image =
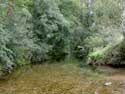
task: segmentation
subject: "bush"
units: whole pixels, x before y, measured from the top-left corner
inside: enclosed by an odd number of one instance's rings
[[[84,30],[82,27],[78,27],[75,32],[73,32],[71,36],[72,36],[71,43],[71,51],[72,55],[78,59],[82,59],[80,60],[86,59],[89,52],[89,46],[88,48],[86,41],[85,43],[85,39],[89,36],[90,36],[89,32],[85,31]]]
[[[34,14],[33,18],[34,26],[34,32],[36,36],[38,39],[37,43],[40,44],[47,44],[49,49],[48,55],[51,59],[55,59],[56,60],[61,59],[61,57],[65,57],[66,53],[65,50],[66,46],[66,42],[68,35],[68,23],[67,21],[61,13],[56,2],[54,1],[56,0],[35,0],[34,3]]]
[[[15,6],[11,12],[10,10],[11,14],[12,15],[7,15],[4,17],[5,21],[5,22],[1,24],[3,25],[0,25],[1,26],[0,29],[0,63],[2,67],[4,72],[7,70],[7,71],[11,71],[7,69],[12,69],[11,66],[27,64],[29,62],[27,56],[28,58],[27,53],[32,50],[34,43],[33,45],[33,40],[31,39],[32,37],[32,32],[31,30],[32,26],[30,20],[32,16],[31,15],[29,11],[25,8],[17,6]],[[8,8],[10,8],[10,6],[5,7]],[[26,61],[25,63],[22,61]],[[6,3],[5,4],[6,6]]]
[[[10,36],[8,32],[4,29],[2,28],[4,27],[0,27],[0,63],[1,71],[5,73],[6,75],[6,72],[4,71],[11,72],[12,71],[14,64],[15,66],[15,61],[16,55],[13,51],[13,50],[8,47],[8,46],[10,42]]]
[[[49,60],[49,58],[47,54],[50,48],[49,47],[47,44],[43,44],[39,45],[36,45],[34,49],[31,53],[30,55],[30,59],[31,63],[35,64],[38,63],[42,63],[46,61],[47,60]]]
[[[97,60],[103,59],[104,55],[104,53],[100,52],[94,52],[90,54],[89,57],[90,59],[94,61],[99,61]]]

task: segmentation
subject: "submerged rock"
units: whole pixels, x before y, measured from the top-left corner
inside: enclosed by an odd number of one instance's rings
[[[111,86],[112,84],[112,82],[107,82],[103,85],[106,86]]]

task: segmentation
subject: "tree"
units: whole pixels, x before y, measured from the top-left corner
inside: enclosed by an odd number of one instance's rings
[[[121,27],[123,29],[121,29],[124,36],[125,38],[125,0],[121,0],[120,5],[121,3],[121,22],[122,20]]]
[[[51,59],[56,60],[60,59],[64,57],[65,57],[66,53],[66,43],[68,32],[68,23],[64,16],[63,15],[60,11],[60,10],[57,3],[56,4],[56,0],[34,0],[34,4],[33,9],[34,9],[33,14],[33,27],[34,27],[33,29],[34,33],[38,40],[37,43],[38,44],[42,46],[42,45],[46,45],[46,49],[47,47],[49,51],[46,52],[46,53]]]
[[[3,66],[3,71],[4,71],[9,68],[10,70],[10,66],[16,65],[19,64],[19,65],[23,64],[26,59],[27,61],[26,63],[30,63],[28,62],[28,57],[27,53],[28,53],[32,50],[33,46],[33,40],[31,39],[32,35],[32,29],[31,31],[32,25],[30,20],[31,18],[32,17],[30,13],[26,8],[15,5],[15,1],[13,0],[9,0],[11,1],[4,2],[2,3],[6,5],[6,12],[4,9],[4,18],[5,20],[0,27],[0,65]]]
[[[90,28],[93,24],[94,23],[93,18],[94,13],[92,9],[93,9],[93,4],[94,0],[87,0],[86,4],[87,2],[88,14],[88,24]]]

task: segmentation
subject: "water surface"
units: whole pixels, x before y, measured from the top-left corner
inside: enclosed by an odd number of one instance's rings
[[[100,77],[99,74],[90,70],[86,70],[82,69],[76,64],[45,64],[41,65],[35,65],[24,67],[21,68],[15,71],[8,79],[0,81],[0,94],[95,94],[96,92],[100,92],[100,94],[121,94],[120,91],[120,86],[119,82],[113,82],[113,85],[110,87],[105,87],[104,84],[107,80],[108,81],[104,76]],[[114,91],[115,89],[115,93]]]

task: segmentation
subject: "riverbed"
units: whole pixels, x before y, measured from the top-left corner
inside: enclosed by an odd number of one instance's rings
[[[49,64],[35,65],[31,65],[24,67],[20,68],[11,74],[12,75],[7,78],[2,80],[0,80],[0,94],[121,94],[122,90],[121,81],[119,80],[116,81],[116,80],[109,77],[108,78],[109,74],[101,73],[103,72],[98,72],[94,70],[82,68],[77,64],[68,64],[59,63],[55,64]],[[108,86],[103,85],[107,82],[110,82],[111,84],[112,85]]]

